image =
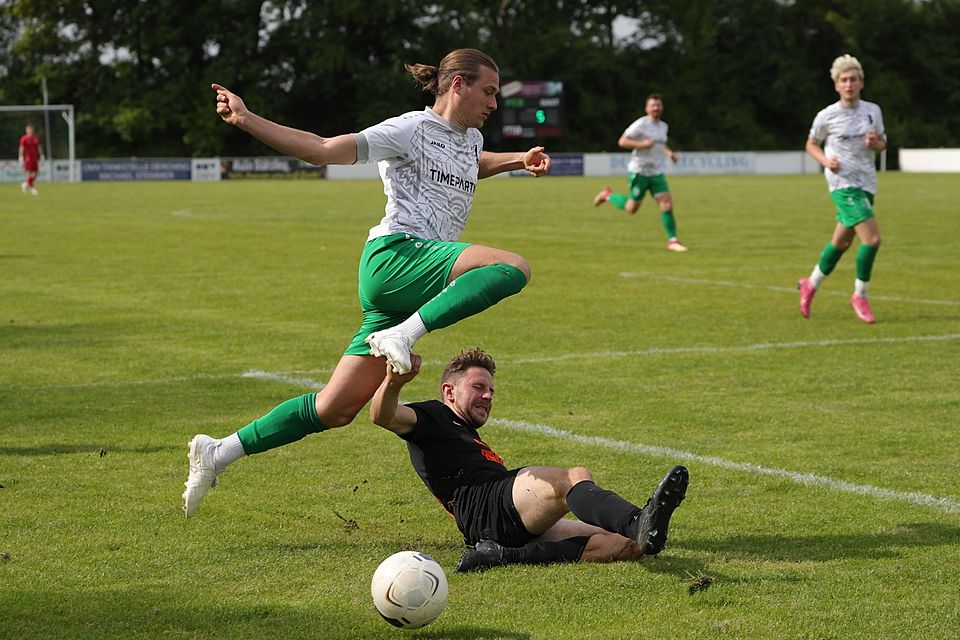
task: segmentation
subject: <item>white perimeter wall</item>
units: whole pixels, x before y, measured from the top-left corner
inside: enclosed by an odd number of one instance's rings
[[[678,152],[678,164],[667,162],[666,171],[667,175],[813,174],[822,172],[819,164],[803,151],[746,152]],[[960,149],[903,149],[899,150],[900,170],[904,172],[960,172]],[[626,175],[629,153],[591,153],[587,154],[561,153],[566,161],[574,160],[574,166],[582,165],[582,175],[593,177],[621,176]],[[327,166],[327,178],[332,179],[378,179],[379,175],[376,163],[350,166],[333,165]],[[191,179],[196,180],[219,180],[219,158],[190,159]],[[24,179],[22,169],[15,159],[0,160],[0,183],[19,182]],[[69,163],[57,161],[41,165],[40,181],[65,180]]]
[[[818,173],[820,168],[817,162],[801,151],[781,152],[698,152],[678,153],[678,164],[667,163],[666,174],[671,175],[687,175],[776,174]],[[583,158],[583,176],[621,176],[626,174],[630,153],[600,153],[596,154],[580,154]],[[367,179],[380,177],[375,164],[345,166],[329,165],[328,169],[328,179]],[[579,154],[561,154],[567,156]]]
[[[794,174],[817,174],[822,172],[820,165],[804,151],[747,152],[678,152],[678,162],[674,164],[667,162],[666,175],[725,175],[748,174],[755,175]],[[904,172],[960,172],[960,149],[903,149],[899,150],[900,170]],[[594,177],[622,176],[626,175],[629,153],[583,153],[583,175]],[[328,167],[328,179],[377,179],[379,175],[375,164]],[[562,154],[568,156],[578,154]]]
[[[899,154],[900,170],[904,172],[960,172],[960,149],[911,149],[901,148]]]
[[[803,151],[763,152],[677,152],[678,160],[677,164],[666,162],[666,175],[688,175],[779,174],[820,173],[820,165]],[[606,153],[604,154],[584,154],[584,176],[616,176],[626,174],[630,153]]]

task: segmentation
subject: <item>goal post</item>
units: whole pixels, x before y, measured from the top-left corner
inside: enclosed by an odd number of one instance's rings
[[[24,133],[27,124],[32,124],[43,148],[44,160],[40,166],[39,178],[43,181],[54,182],[75,182],[79,180],[75,147],[75,114],[73,104],[53,104],[49,105],[0,105],[0,182],[21,182],[24,178],[24,173],[18,159],[19,140]]]

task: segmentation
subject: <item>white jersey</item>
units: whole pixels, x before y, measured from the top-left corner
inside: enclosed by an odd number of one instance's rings
[[[636,141],[653,140],[655,144],[651,148],[633,150],[628,166],[628,172],[648,176],[664,174],[664,161],[665,157],[664,148],[666,144],[668,135],[668,124],[662,120],[655,122],[648,116],[643,116],[628,126],[623,135]]]
[[[458,239],[470,214],[479,173],[479,160],[483,147],[483,137],[476,128],[460,129],[445,120],[427,107],[424,111],[410,112],[391,118],[355,134],[358,149],[357,163],[377,162],[387,198],[385,214],[378,225],[370,229],[368,240],[400,232],[428,240],[454,241]]]
[[[843,107],[839,101],[821,110],[815,117],[808,137],[818,143],[825,143],[824,152],[828,159],[835,157],[839,160],[840,166],[839,174],[824,168],[827,183],[830,191],[846,188],[858,188],[872,194],[877,193],[877,179],[875,163],[875,151],[866,146],[866,134],[876,129],[878,137],[885,140],[885,131],[880,107],[876,103],[860,100],[856,107]]]

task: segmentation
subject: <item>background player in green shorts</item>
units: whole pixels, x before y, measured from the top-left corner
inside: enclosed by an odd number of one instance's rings
[[[436,95],[434,107],[400,115],[356,133],[327,138],[279,125],[249,111],[241,99],[224,87],[215,83],[217,113],[225,120],[281,152],[315,164],[348,164],[377,161],[387,197],[384,218],[370,231],[359,266],[359,296],[364,316],[362,324],[324,389],[286,401],[223,440],[199,434],[189,444],[190,469],[183,496],[185,514],[191,517],[226,466],[245,455],[258,453],[302,439],[305,435],[349,424],[374,394],[386,374],[382,354],[397,373],[410,371],[412,344],[423,335],[479,312],[520,291],[531,278],[530,265],[519,255],[493,248],[456,242],[468,219],[478,179],[523,168],[538,177],[549,171],[550,159],[539,146],[521,153],[492,153],[483,150],[483,138],[478,129],[496,108],[500,74],[494,60],[476,49],[458,49],[445,56],[438,67],[419,64],[406,67],[423,89]]]
[[[684,253],[688,248],[678,241],[671,194],[664,173],[664,157],[668,157],[674,162],[678,161],[674,151],[667,146],[668,126],[661,118],[663,111],[663,103],[661,94],[653,93],[648,96],[645,107],[646,115],[636,120],[624,131],[617,144],[622,148],[632,150],[627,176],[629,195],[614,193],[608,185],[594,197],[594,207],[608,202],[632,215],[638,210],[647,190],[651,193],[660,205],[662,224],[668,239],[667,250]]]
[[[809,318],[812,300],[824,278],[832,272],[845,251],[851,246],[854,236],[859,236],[861,244],[857,254],[855,289],[849,301],[859,320],[874,324],[875,319],[867,299],[867,291],[873,264],[881,241],[878,225],[872,209],[877,187],[875,154],[887,147],[881,109],[877,104],[859,99],[865,82],[861,63],[854,56],[844,55],[834,59],[830,73],[840,100],[820,111],[814,119],[806,145],[806,151],[823,166],[831,197],[837,208],[837,222],[831,240],[824,249],[810,276],[798,281],[802,317]]]

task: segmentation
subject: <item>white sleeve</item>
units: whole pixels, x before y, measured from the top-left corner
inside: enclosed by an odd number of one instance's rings
[[[818,143],[823,143],[827,136],[826,124],[823,110],[816,115],[809,132],[808,137]]]
[[[882,112],[879,106],[877,108],[877,124],[876,128],[878,137],[886,141],[885,129],[883,119]]]
[[[643,134],[641,119],[637,119],[627,127],[623,134],[625,136],[631,139],[638,140],[642,140],[647,138],[647,136]]]
[[[354,135],[357,143],[357,164],[376,162],[387,159],[402,157],[407,155],[413,131],[411,119],[398,116],[386,120],[376,125],[369,127]]]

